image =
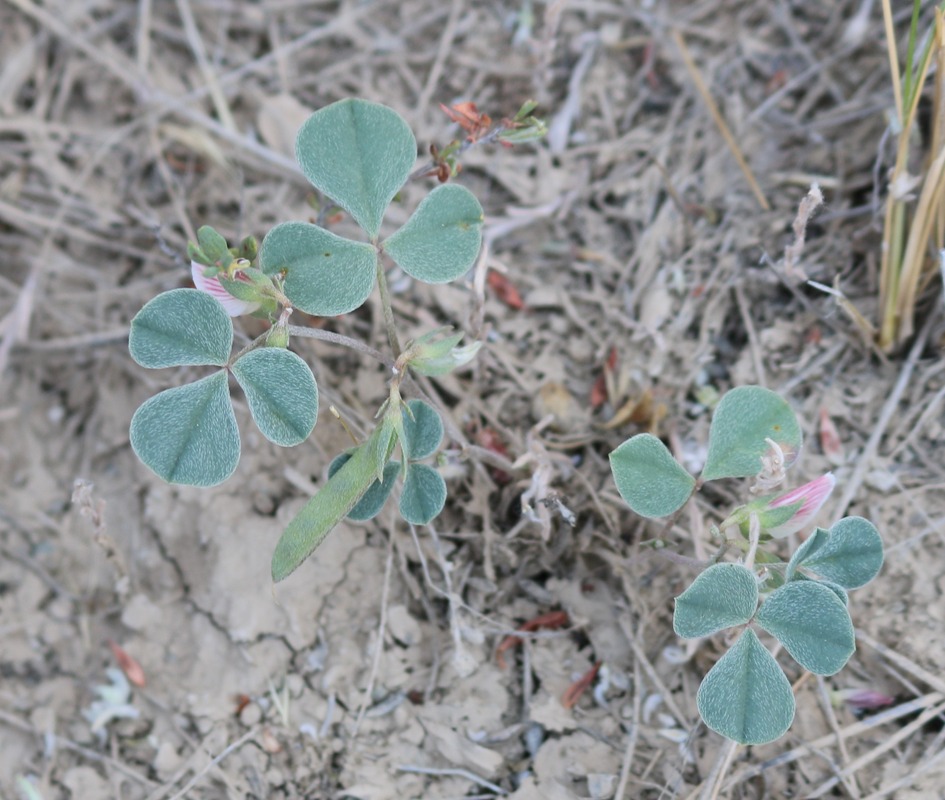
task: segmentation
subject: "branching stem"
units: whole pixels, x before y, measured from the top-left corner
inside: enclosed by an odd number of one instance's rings
[[[291,336],[297,336],[303,338],[311,338],[344,346],[370,357],[390,368],[394,367],[394,360],[375,349],[368,346],[355,339],[330,331],[306,327],[289,325],[288,330]],[[264,345],[269,332],[267,330],[243,348],[230,361],[230,365],[244,354]]]
[[[384,321],[390,345],[395,359],[400,356],[402,351],[396,329],[392,306],[390,293],[381,257],[378,257],[376,270],[377,274],[377,279],[383,311]]]
[[[355,339],[330,331],[314,328],[295,326],[288,326],[290,335],[306,338],[311,338],[340,345],[356,351],[375,359],[389,368],[393,367],[394,361],[379,351]]]

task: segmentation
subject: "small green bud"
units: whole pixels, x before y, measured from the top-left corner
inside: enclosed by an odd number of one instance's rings
[[[516,122],[521,122],[531,115],[531,113],[538,107],[538,102],[534,100],[527,100],[521,107],[512,120]]]
[[[540,139],[546,136],[548,131],[546,124],[543,120],[533,117],[529,117],[521,122],[521,127],[517,127],[509,130],[504,131],[498,135],[499,141],[511,144],[516,144]]]
[[[208,258],[211,265],[226,267],[232,262],[233,257],[229,250],[226,239],[213,228],[205,225],[200,227],[197,232],[198,245],[203,254]]]
[[[287,326],[277,324],[270,329],[266,338],[266,347],[276,347],[286,349],[288,346],[290,336]]]
[[[244,238],[240,245],[238,253],[239,258],[243,259],[249,262],[254,262],[258,254],[258,241],[255,237],[250,235]]]
[[[213,262],[195,242],[187,242],[187,253],[189,260],[204,266],[213,266]]]
[[[471,361],[481,347],[482,342],[476,342],[463,347],[456,346],[463,337],[463,333],[444,335],[449,329],[442,328],[424,335],[408,346],[402,357],[405,365],[419,374],[429,376],[443,375]]]
[[[272,347],[287,348],[290,337],[288,326],[288,319],[292,311],[291,307],[283,310],[278,321],[269,331],[266,338],[265,347]]]

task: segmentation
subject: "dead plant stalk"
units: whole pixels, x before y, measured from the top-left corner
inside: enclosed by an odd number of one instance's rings
[[[899,132],[895,163],[891,174],[885,212],[880,275],[880,320],[877,345],[886,353],[899,349],[913,335],[916,304],[922,291],[934,275],[935,254],[945,246],[945,109],[942,72],[945,68],[945,27],[942,10],[936,7],[931,35],[917,65],[914,58],[918,24],[918,1],[915,5],[901,86],[890,0],[883,0],[884,20]],[[918,104],[934,59],[936,67],[932,105],[932,127],[924,171],[918,176],[909,175],[910,150],[917,137],[916,125]]]

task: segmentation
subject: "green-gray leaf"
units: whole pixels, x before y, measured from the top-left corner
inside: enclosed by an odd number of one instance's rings
[[[411,524],[420,525],[427,524],[438,515],[444,506],[447,494],[445,482],[436,470],[424,464],[408,464],[399,506],[402,517]]]
[[[790,578],[791,581],[801,581],[816,582],[829,589],[843,602],[845,606],[848,606],[849,600],[847,591],[840,585],[829,581],[823,580],[809,576],[800,571],[794,571]],[[787,581],[782,581],[776,585],[772,585],[772,590],[784,584]]]
[[[771,448],[765,439],[770,439],[780,446],[788,464],[795,460],[800,449],[802,436],[796,416],[787,402],[776,393],[758,386],[746,386],[733,389],[724,396],[715,410],[710,428],[707,460],[702,476],[705,481],[729,477],[748,477],[758,475],[762,469],[762,458]]]
[[[444,430],[441,418],[434,408],[422,400],[414,399],[407,402],[410,412],[403,415],[405,439],[402,443],[406,457],[411,460],[420,460],[431,456],[439,447],[444,434]]]
[[[391,492],[396,479],[401,469],[401,463],[393,461],[384,466],[384,481],[375,480],[365,494],[348,515],[348,519],[355,521],[366,521],[372,519],[381,511]],[[331,463],[328,470],[329,479],[351,458],[351,453],[343,453],[335,458]]]
[[[132,358],[139,364],[147,368],[158,368],[187,365],[226,365],[231,351],[233,332],[231,319],[218,301],[209,295],[195,289],[175,289],[161,294],[149,301],[132,320],[130,328],[129,347]]]
[[[686,638],[696,638],[710,635],[718,631],[748,622],[755,613],[758,599],[757,581],[752,571],[739,564],[715,564],[704,570],[693,582],[683,594],[676,598],[673,621],[674,631],[680,636]]]
[[[795,703],[790,683],[771,654],[764,647],[753,630],[747,629],[733,646],[712,668],[702,681],[697,694],[697,706],[702,717],[708,727],[726,737],[744,745],[764,744],[780,738],[790,726],[795,712]]]
[[[848,610],[840,598],[829,588],[813,581],[792,581],[773,592],[762,604],[756,616],[757,623],[779,640],[794,659],[804,668],[815,674],[832,675],[841,669],[856,649],[854,631]]]
[[[800,565],[823,577],[848,589],[857,588],[867,583],[877,575],[883,564],[883,544],[877,529],[866,519],[859,517],[846,517],[834,524],[829,531],[827,541],[814,552],[806,554]]]
[[[130,430],[131,446],[139,459],[159,476],[170,483],[198,486],[213,486],[226,480],[236,469],[240,453],[239,433],[229,396],[226,371],[219,371],[196,382],[164,391],[146,401],[133,415]]]
[[[610,455],[611,468],[618,491],[633,511],[645,517],[662,517],[674,513],[688,500],[695,485],[695,479],[679,464],[661,441],[650,434],[639,434],[619,445]]]
[[[792,555],[785,572],[785,581],[791,581],[796,572],[797,568],[802,565],[805,559],[810,557],[826,543],[829,537],[829,532],[822,528],[817,527],[814,531],[798,548]]]
[[[372,245],[343,238],[315,225],[303,222],[288,222],[277,225],[267,234],[260,249],[259,260],[262,269],[268,276],[286,269],[284,291],[290,301],[301,310],[317,316],[334,316],[350,312],[364,303],[372,289],[376,276],[377,254]]]
[[[449,282],[465,274],[472,266],[480,250],[483,213],[479,202],[469,190],[457,184],[445,184],[433,190],[420,204],[408,221],[383,243],[383,249],[405,272],[420,281],[435,284]]]
[[[408,125],[395,111],[382,105],[360,99],[345,99],[318,110],[300,128],[296,143],[296,154],[303,173],[313,185],[347,211],[372,239],[377,236],[383,216],[391,200],[407,179],[416,160],[417,150],[416,141]]]
[[[233,363],[232,372],[246,395],[250,411],[257,425],[266,438],[278,445],[285,447],[297,445],[308,438],[316,422],[318,409],[318,393],[315,380],[308,365],[295,353],[278,347],[263,347],[247,352]]]

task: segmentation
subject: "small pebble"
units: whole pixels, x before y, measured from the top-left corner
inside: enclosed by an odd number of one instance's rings
[[[249,702],[242,710],[239,717],[241,724],[247,727],[251,727],[259,723],[262,718],[262,710],[256,702]]]

